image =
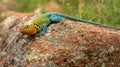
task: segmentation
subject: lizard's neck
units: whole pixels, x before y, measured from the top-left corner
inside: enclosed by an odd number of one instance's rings
[[[39,29],[39,26],[37,24],[33,24],[30,26],[33,26],[37,29]]]

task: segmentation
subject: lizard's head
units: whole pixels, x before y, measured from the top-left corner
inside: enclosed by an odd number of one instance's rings
[[[20,32],[24,33],[22,34],[32,35],[37,33],[37,30],[34,26],[30,25],[24,25],[20,27]]]

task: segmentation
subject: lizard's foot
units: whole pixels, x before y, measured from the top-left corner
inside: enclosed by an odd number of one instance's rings
[[[38,30],[38,33],[34,36],[41,36],[45,34],[47,29],[47,24],[43,24]]]
[[[41,32],[34,35],[37,37],[39,37],[45,34],[45,32]]]

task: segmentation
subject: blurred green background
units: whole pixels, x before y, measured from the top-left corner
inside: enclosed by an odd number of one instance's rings
[[[120,0],[4,0],[5,1],[9,1],[9,2],[11,1],[15,3],[16,3],[17,6],[12,9],[13,10],[19,12],[29,13],[32,12],[38,8],[42,9],[41,10],[41,12],[45,12],[50,11],[50,7],[51,9],[53,8],[53,12],[55,7],[56,8],[55,11],[57,8],[58,12],[59,12],[70,15],[81,18],[82,19],[84,19],[100,23],[116,27],[119,27],[120,29]],[[0,0],[1,3],[3,0]],[[50,2],[52,1],[52,3]],[[51,7],[49,6],[53,6]]]

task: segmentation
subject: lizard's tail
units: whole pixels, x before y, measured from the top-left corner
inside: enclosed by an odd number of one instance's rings
[[[103,27],[115,29],[120,30],[120,28],[118,28],[111,26],[101,24],[94,22],[93,22],[86,20],[82,20],[82,19],[71,16],[59,13],[54,12],[50,12],[50,14],[58,15],[67,19],[76,21],[86,23],[95,25]]]

